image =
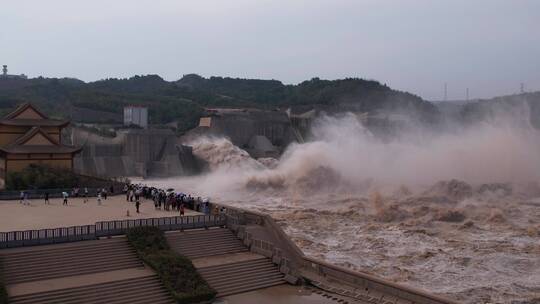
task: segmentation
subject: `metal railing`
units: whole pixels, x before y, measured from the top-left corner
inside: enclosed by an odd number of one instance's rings
[[[183,216],[126,220],[102,221],[92,225],[75,226],[58,228],[4,232],[0,232],[0,249],[27,246],[47,244],[71,242],[95,239],[99,237],[107,237],[125,234],[130,228],[148,226],[158,227],[163,231],[203,228],[222,226],[226,223],[224,216],[204,215],[199,215],[195,216]]]

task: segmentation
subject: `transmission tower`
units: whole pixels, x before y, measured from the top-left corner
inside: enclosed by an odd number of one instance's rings
[[[448,98],[447,93],[447,83],[444,83],[444,101],[447,101],[447,96]]]

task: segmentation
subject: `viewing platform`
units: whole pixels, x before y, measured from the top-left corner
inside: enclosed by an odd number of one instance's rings
[[[96,197],[89,197],[87,203],[84,203],[84,198],[80,197],[76,198],[68,198],[68,205],[64,207],[62,198],[50,198],[50,204],[45,204],[43,198],[29,199],[30,205],[22,205],[19,200],[4,201],[0,201],[0,232],[74,226],[89,225],[100,221],[123,220],[149,218],[161,218],[166,217],[179,216],[179,212],[155,209],[154,204],[151,200],[141,200],[140,213],[136,213],[135,202],[127,202],[125,195],[114,195],[102,200],[101,204],[98,204]],[[186,209],[186,215],[201,215],[203,214],[192,210]],[[129,216],[126,214],[129,210]]]
[[[269,215],[213,204],[211,210],[224,208],[219,215],[195,215],[128,219],[98,222],[84,226],[0,233],[0,248],[11,247],[15,248],[0,249],[4,277],[11,303],[118,303],[175,303],[154,271],[146,266],[124,236],[130,228],[150,226],[156,227],[165,232],[165,240],[173,251],[190,259],[196,270],[217,293],[216,303],[242,304],[246,303],[285,303],[315,304],[330,303],[353,304],[457,304],[457,302],[404,286],[367,274],[350,270],[305,256]],[[102,205],[84,206],[91,203],[81,203],[66,207],[59,205],[47,205],[35,207],[45,209],[90,211],[83,208],[107,208]],[[157,215],[169,215],[173,212],[155,210],[153,204],[145,203]],[[0,211],[7,205],[15,205],[28,210],[29,206],[21,206],[17,201],[0,204]],[[109,205],[130,206],[131,202],[111,200]],[[102,213],[97,219],[104,220]],[[117,200],[126,197],[116,196]]]

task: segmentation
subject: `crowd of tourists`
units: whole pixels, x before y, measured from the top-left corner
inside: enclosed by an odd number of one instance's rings
[[[186,214],[186,209],[190,209],[208,215],[218,215],[226,212],[224,207],[219,208],[215,205],[212,209],[209,199],[205,198],[197,197],[181,192],[177,192],[172,189],[163,189],[140,184],[125,184],[123,191],[127,202],[135,203],[136,212],[140,214],[143,200],[153,202],[154,208],[158,210],[177,212],[182,216]],[[69,198],[75,198],[82,197],[85,204],[88,203],[90,197],[96,197],[98,205],[101,205],[103,200],[107,200],[108,194],[115,194],[115,190],[112,185],[108,188],[91,189],[91,193],[87,187],[81,188],[77,187],[72,189],[69,193],[65,190],[59,194],[63,200],[63,205],[68,205]],[[30,205],[30,196],[28,191],[20,191],[20,203],[26,205]],[[45,204],[50,204],[49,198],[50,196],[49,190],[41,193],[44,200]],[[59,193],[52,193],[57,195]]]
[[[124,188],[124,192],[126,196],[126,201],[135,202],[137,211],[139,214],[141,199],[150,200],[152,201],[156,210],[161,210],[179,212],[181,216],[185,214],[185,209],[190,209],[208,215],[212,213],[214,215],[225,212],[224,208],[220,209],[210,210],[210,204],[208,199],[204,199],[180,192],[175,192],[174,189],[163,189],[140,184],[126,184]]]

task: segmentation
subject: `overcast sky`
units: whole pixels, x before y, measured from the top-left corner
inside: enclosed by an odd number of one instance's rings
[[[114,0],[108,1],[0,0],[0,64],[7,64],[12,74],[24,73],[31,77],[74,77],[87,81],[113,77],[128,77],[138,74],[158,74],[168,80],[175,80],[188,73],[197,73],[206,77],[215,75],[248,78],[278,79],[286,83],[295,83],[314,77],[329,79],[352,77],[375,79],[394,88],[415,93],[429,100],[442,99],[444,83],[448,83],[448,99],[464,99],[466,88],[470,88],[470,98],[488,97],[518,92],[522,81],[527,91],[540,90],[540,0],[416,0],[374,1],[354,0],[272,0],[222,0],[166,1]]]

